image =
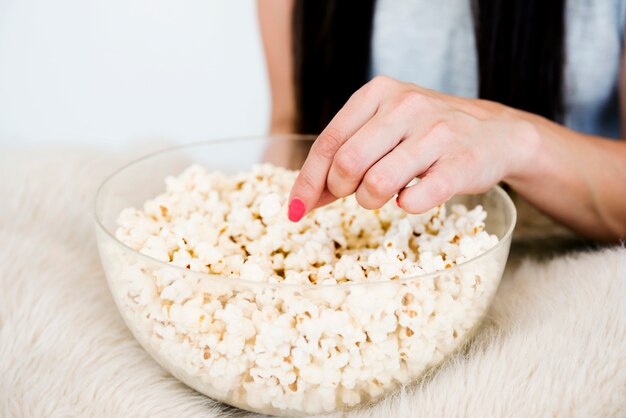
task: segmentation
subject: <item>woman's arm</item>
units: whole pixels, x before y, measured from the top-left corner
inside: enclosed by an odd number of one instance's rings
[[[584,236],[605,240],[626,239],[626,140],[626,59],[626,53],[623,53],[620,78],[620,96],[622,131],[622,141],[611,141],[601,138],[577,133],[536,116],[528,115],[535,129],[538,140],[534,167],[530,167],[518,176],[512,176],[506,181],[531,203],[561,222]]]
[[[525,115],[533,127],[536,145],[534,152],[525,169],[504,178],[507,183],[532,204],[562,223],[584,236],[600,240],[615,241],[626,238],[626,144],[623,140],[614,141],[578,133],[534,115]]]
[[[315,142],[291,192],[290,205],[290,219],[297,220],[304,213],[335,198],[355,193],[360,205],[370,209],[379,208],[397,194],[397,204],[410,213],[421,213],[457,194],[483,192],[503,180],[537,207],[581,234],[591,238],[614,241],[626,237],[626,143],[580,134],[537,116],[488,101],[450,96],[384,77],[377,77],[355,93],[333,119]],[[416,185],[404,187],[416,176],[422,179]]]
[[[278,1],[264,0],[258,0],[258,7],[259,22],[269,77],[271,97],[271,118],[269,131],[273,134],[290,133],[294,131],[295,111],[295,105],[293,79],[292,28],[293,0],[282,0]]]

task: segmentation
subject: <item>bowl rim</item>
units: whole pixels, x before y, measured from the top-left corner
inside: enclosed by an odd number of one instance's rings
[[[318,135],[299,134],[263,135],[241,136],[212,139],[187,143],[168,147],[155,151],[134,159],[118,168],[105,177],[96,190],[93,200],[93,214],[96,226],[106,234],[116,245],[140,258],[165,268],[171,268],[185,274],[207,279],[218,280],[226,284],[230,283],[257,287],[311,289],[346,288],[356,286],[371,286],[391,284],[401,284],[416,280],[421,280],[447,273],[452,273],[480,260],[495,252],[505,246],[510,245],[511,238],[517,222],[517,210],[510,196],[498,184],[482,194],[494,192],[501,198],[511,214],[511,221],[506,231],[498,243],[481,254],[446,269],[418,275],[406,276],[396,280],[392,280],[365,282],[354,282],[330,284],[257,282],[232,276],[200,272],[188,269],[151,257],[132,248],[117,238],[114,233],[106,227],[100,217],[98,208],[102,197],[102,192],[110,181],[125,170],[136,164],[157,156],[188,148],[207,146],[233,141],[252,141],[277,139],[292,141],[310,141],[315,139]]]

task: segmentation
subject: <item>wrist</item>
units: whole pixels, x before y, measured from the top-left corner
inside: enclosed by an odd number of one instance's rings
[[[518,110],[514,110],[513,128],[510,136],[511,144],[508,154],[510,159],[503,181],[511,185],[537,174],[537,167],[542,155],[541,150],[543,147],[543,137],[542,130],[543,118]]]

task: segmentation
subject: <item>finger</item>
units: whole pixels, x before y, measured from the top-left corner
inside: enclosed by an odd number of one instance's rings
[[[368,170],[356,191],[356,198],[360,205],[368,209],[376,209],[381,207],[416,177],[424,173],[441,157],[449,143],[448,132],[439,128],[431,129],[429,134],[422,139],[417,135],[413,135],[403,141],[392,151],[385,156]]]
[[[290,193],[290,219],[297,222],[303,215],[316,205],[325,187],[329,169],[336,152],[353,134],[375,115],[381,102],[393,85],[389,79],[376,79],[376,82],[371,82],[355,92],[315,141]],[[292,203],[294,208],[294,212],[292,217]]]
[[[398,205],[407,212],[413,214],[420,214],[426,212],[434,207],[444,203],[456,194],[462,191],[464,179],[464,174],[458,166],[450,162],[441,162],[437,161],[426,173],[417,184],[406,188],[400,191],[397,200]]]
[[[315,205],[311,210],[328,204],[338,199],[338,197],[334,196],[328,189],[324,189],[318,201]]]
[[[332,162],[327,179],[327,188],[335,197],[345,197],[355,192],[367,171],[378,161],[395,148],[406,135],[408,122],[406,118],[402,118],[395,112],[379,112],[339,148]]]

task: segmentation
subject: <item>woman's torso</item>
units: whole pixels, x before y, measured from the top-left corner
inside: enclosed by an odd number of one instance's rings
[[[450,94],[467,97],[477,97],[478,91],[477,57],[474,32],[469,0],[410,0],[401,2],[394,0],[376,0],[372,41],[372,75],[382,74]],[[564,80],[565,125],[577,131],[603,136],[616,138],[620,136],[620,126],[618,84],[623,43],[626,0],[566,0],[566,26]]]

